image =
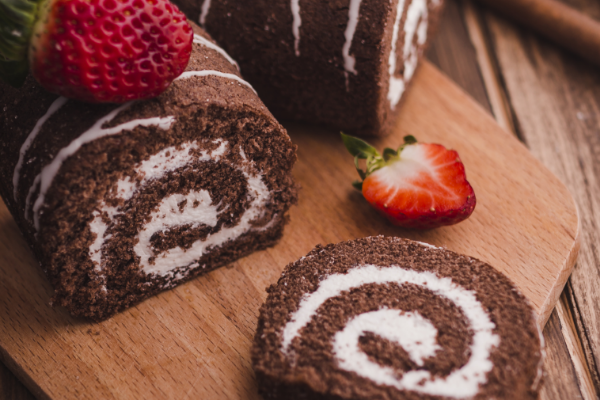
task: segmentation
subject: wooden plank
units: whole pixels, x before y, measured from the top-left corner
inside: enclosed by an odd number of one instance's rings
[[[600,76],[597,69],[521,29],[517,29],[504,21],[488,14],[486,19],[504,83],[508,91],[519,131],[534,155],[543,162],[569,187],[577,202],[582,226],[582,248],[576,269],[571,280],[573,293],[571,313],[579,319],[575,326],[578,340],[585,356],[585,364],[576,370],[582,394],[587,398],[597,398],[600,387],[597,367],[600,363],[600,311],[597,306],[600,300],[600,273],[598,269],[600,254],[598,246],[600,219],[600,179],[600,151],[598,130],[600,121],[597,117],[600,103]]]
[[[578,56],[600,66],[600,23],[593,18],[560,0],[505,0],[501,2],[494,0],[478,0],[498,13],[536,33],[547,38]]]
[[[50,290],[5,208],[0,211],[0,344],[22,378],[28,378],[50,398],[215,398],[257,398],[256,389],[250,366],[249,351],[259,307],[266,296],[264,289],[276,280],[285,265],[303,255],[315,245],[377,234],[402,236],[424,241],[483,259],[510,276],[534,305],[541,325],[545,322],[571,270],[577,249],[578,221],[572,198],[564,186],[535,159],[521,143],[501,129],[485,111],[427,62],[416,74],[413,89],[407,97],[394,136],[375,141],[376,146],[397,146],[405,134],[413,134],[423,141],[441,142],[459,151],[478,197],[478,205],[472,217],[459,225],[423,232],[401,230],[386,223],[349,184],[355,177],[351,159],[336,133],[298,125],[289,127],[292,138],[299,147],[299,158],[294,174],[303,188],[298,205],[291,211],[291,221],[280,244],[271,249],[253,254],[227,268],[220,269],[155,297],[102,323],[90,324],[71,319],[63,310],[48,308]]]
[[[561,0],[561,1],[578,10],[597,20],[600,20],[600,2],[593,0]]]
[[[542,400],[561,399],[571,399],[573,400],[582,399],[581,393],[578,386],[575,372],[568,349],[563,339],[562,330],[562,326],[555,310],[551,316],[544,330],[544,336],[548,341],[546,349],[546,356],[544,364],[544,381],[540,397]]]
[[[582,395],[586,399],[592,400],[597,397],[593,385],[592,374],[590,369],[586,362],[581,340],[577,332],[573,317],[567,300],[566,289],[561,296],[561,298],[557,303],[555,309],[561,324],[561,331],[567,348],[570,355],[577,382],[580,387]],[[561,370],[564,368],[561,365]]]
[[[509,102],[500,79],[496,61],[491,48],[490,48],[484,26],[481,20],[480,14],[474,4],[469,0],[465,0],[461,2],[466,27],[471,41],[473,45],[480,68],[492,111],[499,125],[506,130],[513,133],[516,132]]]
[[[24,385],[21,384],[7,367],[1,364],[0,365],[0,399],[7,400],[34,400],[35,398]]]

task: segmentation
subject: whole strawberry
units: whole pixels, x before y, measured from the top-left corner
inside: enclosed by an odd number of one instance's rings
[[[476,204],[475,193],[466,178],[465,169],[456,151],[447,149],[439,144],[418,143],[413,136],[406,136],[404,144],[397,150],[386,148],[381,156],[372,146],[360,139],[342,134],[342,138],[347,148],[354,157],[357,170],[363,181],[354,181],[354,186],[362,191],[363,195],[368,202],[395,225],[416,229],[430,229],[442,226],[456,224],[471,216]],[[359,165],[359,159],[366,159],[366,171],[362,170]]]
[[[131,100],[155,97],[165,90],[175,78],[184,71],[191,53],[193,33],[183,14],[167,0],[42,0],[36,11],[29,41],[28,52],[30,70],[35,79],[49,91],[68,97],[91,102],[125,102]]]

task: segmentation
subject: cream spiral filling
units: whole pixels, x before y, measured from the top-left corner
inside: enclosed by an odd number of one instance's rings
[[[414,370],[405,372],[400,378],[392,368],[380,365],[370,360],[358,347],[358,339],[366,332],[371,332],[402,346],[417,365],[422,365],[425,358],[434,356],[439,347],[436,340],[437,332],[434,326],[417,312],[407,313],[397,310],[382,309],[359,315],[350,320],[342,330],[334,335],[333,341],[334,357],[339,368],[356,373],[380,385],[392,386],[400,390],[408,390],[436,396],[444,396],[456,398],[468,398],[477,394],[481,385],[487,382],[487,374],[493,367],[489,352],[501,342],[499,336],[493,332],[495,326],[474,292],[457,285],[449,278],[441,278],[431,272],[421,272],[393,266],[383,268],[373,265],[360,265],[343,274],[333,274],[323,278],[316,291],[304,295],[297,310],[282,331],[282,350],[289,355],[292,340],[300,336],[300,332],[314,317],[320,308],[328,299],[338,296],[343,292],[369,284],[411,284],[425,288],[455,304],[465,314],[474,338],[470,347],[471,355],[466,364],[444,377],[435,377],[427,370]]]
[[[252,222],[263,215],[264,209],[271,197],[270,192],[263,180],[262,174],[254,170],[251,163],[247,162],[241,166],[229,162],[225,155],[228,143],[222,140],[217,140],[219,147],[211,152],[203,151],[199,155],[193,155],[193,151],[200,149],[197,140],[178,147],[168,147],[135,167],[135,173],[143,176],[142,180],[134,184],[129,177],[121,179],[117,184],[116,198],[128,202],[138,190],[165,176],[169,172],[182,168],[194,161],[207,161],[228,163],[242,173],[247,182],[250,203],[242,215],[238,224],[231,227],[224,227],[202,240],[196,240],[188,250],[176,247],[157,254],[152,248],[150,240],[154,234],[184,225],[189,225],[193,228],[201,225],[216,226],[220,212],[225,212],[226,208],[219,212],[219,204],[214,204],[207,190],[190,191],[186,194],[173,194],[162,199],[150,216],[149,221],[137,234],[133,251],[140,259],[140,268],[144,273],[172,277],[174,269],[191,266],[211,248],[220,246],[238,237],[251,230],[266,230],[270,225],[258,228],[252,227]],[[90,247],[89,253],[97,271],[102,272],[106,257],[102,253],[103,245],[112,237],[107,233],[111,224],[115,221],[126,207],[116,208],[102,204],[94,215],[90,228],[97,237]],[[182,208],[178,205],[187,200]]]

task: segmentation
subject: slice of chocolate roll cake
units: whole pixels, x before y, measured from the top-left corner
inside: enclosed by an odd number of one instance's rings
[[[263,100],[276,116],[326,125],[353,135],[384,135],[390,132],[402,98],[416,69],[419,60],[438,23],[444,0],[253,0],[173,0],[189,18],[200,22],[206,29],[239,63],[246,79],[254,85]]]
[[[73,315],[102,319],[141,300],[250,253],[274,244],[282,234],[288,208],[296,199],[296,187],[290,172],[296,159],[295,148],[283,127],[278,123],[259,99],[251,86],[241,78],[235,62],[200,29],[195,27],[193,52],[186,71],[172,83],[168,90],[155,99],[116,105],[94,105],[71,100],[48,93],[30,78],[20,90],[0,85],[0,154],[1,194],[55,289],[55,303],[66,307]]]
[[[534,313],[527,300],[505,276],[479,260],[419,242],[379,236],[317,247],[306,256],[287,266],[277,284],[269,288],[267,302],[262,306],[252,352],[252,359],[261,394],[268,399],[537,399],[542,373],[542,338],[535,322]]]

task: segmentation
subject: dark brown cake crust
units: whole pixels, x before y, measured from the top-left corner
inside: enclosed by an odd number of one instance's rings
[[[16,201],[14,197],[13,176],[21,147],[39,120],[58,97],[45,91],[30,77],[22,88],[17,90],[0,83],[0,187],[0,193],[36,255],[55,290],[54,303],[66,307],[72,315],[103,319],[162,290],[172,287],[257,250],[273,245],[280,237],[287,219],[286,212],[296,200],[296,187],[291,176],[291,169],[296,159],[295,148],[284,129],[274,118],[249,86],[227,77],[211,75],[176,80],[165,93],[154,99],[135,103],[100,128],[106,129],[131,121],[158,117],[175,119],[169,129],[161,129],[155,125],[139,126],[99,138],[86,144],[64,161],[49,187],[39,214],[39,230],[34,226],[33,202],[41,191],[35,180],[58,153],[90,128],[94,123],[115,109],[116,105],[93,105],[69,100],[45,122],[26,153],[19,176]],[[155,255],[149,259],[150,265],[166,251],[179,247],[187,251],[194,243],[237,225],[251,200],[258,197],[247,176],[258,173],[270,196],[251,223],[251,229],[219,246],[208,248],[196,262],[163,274],[148,274],[141,271],[140,256],[135,254],[136,236],[166,197],[206,191],[219,213],[215,226],[182,224],[156,232],[150,239],[150,246]],[[178,165],[158,178],[140,185],[145,175],[136,169],[165,149],[184,149],[192,143],[188,154],[194,161]],[[211,47],[196,42],[186,71],[215,71],[240,77],[236,67]],[[98,235],[90,227],[95,220],[110,222],[103,248],[103,266],[92,261],[90,247]],[[140,186],[127,201],[119,197],[120,185],[127,179]],[[187,200],[177,204],[180,211],[200,204],[186,204]],[[122,208],[111,223],[110,208]],[[194,27],[196,33],[211,40],[200,28]]]
[[[350,134],[383,136],[390,133],[401,103],[392,108],[387,97],[390,82],[389,57],[392,50],[392,39],[398,1],[361,0],[360,13],[349,53],[354,56],[356,74],[346,71],[343,50],[346,41],[345,30],[349,22],[349,9],[351,0],[299,0],[301,22],[298,51],[296,56],[291,0],[212,0],[173,0],[190,19],[197,21],[202,14],[202,6],[209,2],[204,27],[240,64],[245,77],[253,84],[264,102],[277,117],[322,124]],[[396,63],[395,76],[400,77],[404,74],[403,46],[405,39],[404,26],[407,19],[407,11],[416,0],[406,0],[396,43]],[[427,0],[428,20],[427,38],[435,33],[442,8],[443,0]],[[415,35],[412,42],[418,47],[418,57],[422,56],[428,42],[419,44]]]
[[[333,274],[344,274],[357,266],[370,264],[383,268],[393,265],[416,271],[432,271],[439,277],[449,277],[457,285],[474,292],[495,325],[493,332],[500,337],[499,346],[493,347],[489,357],[494,366],[487,375],[487,382],[480,386],[475,399],[537,399],[540,384],[542,352],[539,333],[530,304],[506,277],[481,261],[443,249],[430,247],[408,240],[379,236],[317,247],[306,256],[286,267],[278,283],[268,289],[269,297],[262,307],[252,350],[252,359],[261,394],[267,399],[433,399],[445,398],[412,391],[400,391],[392,386],[380,385],[362,376],[338,366],[331,339],[346,326],[350,319],[367,312],[384,308],[406,312],[417,312],[432,323],[437,330],[437,343],[442,348],[419,368],[402,347],[371,332],[361,335],[358,346],[373,362],[393,368],[399,375],[424,368],[435,377],[444,377],[466,363],[470,357],[473,332],[462,310],[446,298],[420,286],[409,284],[368,284],[345,291],[325,301],[292,342],[287,352],[283,350],[283,331],[302,299],[316,291],[323,280]]]

